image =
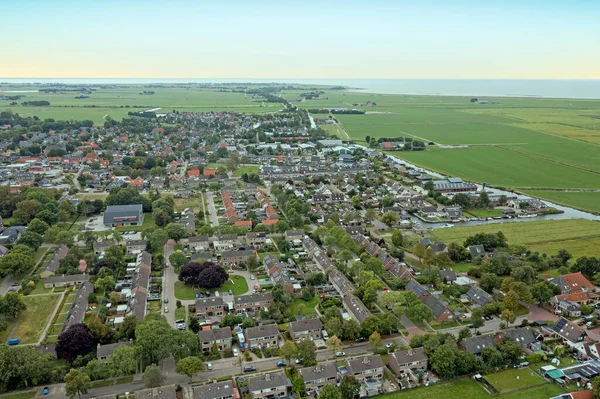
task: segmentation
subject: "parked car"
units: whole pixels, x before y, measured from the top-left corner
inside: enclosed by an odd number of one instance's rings
[[[356,339],[355,338],[355,342],[365,342],[366,340],[366,338],[364,337],[360,337]]]
[[[346,355],[345,352],[341,351],[340,352],[336,352],[336,357],[342,357]]]
[[[255,280],[255,276],[252,274],[251,273],[250,278],[251,280]]]
[[[49,394],[49,387],[44,387],[42,392],[42,396],[43,394],[44,396]]]
[[[246,372],[252,372],[256,371],[256,367],[254,366],[244,366],[244,367],[243,371]]]
[[[169,312],[169,310],[167,306],[164,307],[164,312],[167,313]]]
[[[164,303],[168,303],[169,302],[168,298],[164,298]]]
[[[393,345],[393,343],[388,343],[384,346],[387,348],[391,348]]]
[[[277,367],[283,367],[287,366],[287,363],[283,361],[279,361],[278,363],[277,361]]]
[[[212,370],[213,368],[212,363],[207,363],[207,370]]]
[[[301,364],[303,360],[303,359],[295,359],[295,364]]]
[[[239,354],[239,352],[237,348],[233,348],[232,353],[233,351],[233,355],[237,357]]]

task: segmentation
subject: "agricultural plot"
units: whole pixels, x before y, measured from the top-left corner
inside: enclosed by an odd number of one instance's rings
[[[24,344],[30,344],[38,342],[49,320],[53,315],[54,310],[61,296],[59,295],[41,295],[37,296],[26,296],[22,297],[23,302],[27,305],[27,309],[14,320],[9,320],[8,328],[0,334],[0,341],[5,342],[9,339],[18,338]]]
[[[554,254],[560,249],[565,249],[576,256],[593,255],[596,250],[595,244],[600,242],[600,223],[582,219],[572,219],[570,220],[558,220],[518,222],[498,224],[493,223],[476,226],[455,227],[450,229],[438,229],[432,230],[432,235],[437,239],[446,243],[454,242],[463,243],[467,237],[480,233],[494,233],[501,231],[507,237],[509,244],[522,244],[532,250]]]
[[[542,197],[558,204],[567,204],[576,208],[585,209],[595,212],[600,213],[600,191],[592,192],[573,192],[565,191],[543,190],[525,190],[524,193],[537,197]]]

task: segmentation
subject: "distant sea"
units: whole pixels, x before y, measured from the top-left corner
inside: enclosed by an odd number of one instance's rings
[[[40,83],[99,84],[143,84],[166,83],[274,83],[345,86],[355,91],[363,91],[369,93],[419,95],[458,96],[519,97],[565,98],[580,99],[600,99],[600,80],[502,79],[256,79],[248,78],[214,79],[196,79],[192,78],[180,79],[158,78],[152,79],[142,78],[138,79],[132,78],[113,79],[75,78],[70,79],[60,78],[0,78],[0,83],[9,83],[18,84],[35,82]]]

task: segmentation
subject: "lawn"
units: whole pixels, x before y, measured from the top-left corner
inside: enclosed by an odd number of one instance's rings
[[[491,397],[478,383],[470,379],[455,380],[457,381],[437,383],[428,387],[423,387],[402,391],[380,396],[383,399],[428,399],[432,398],[441,399],[487,399]]]
[[[456,272],[463,273],[467,273],[470,267],[474,266],[473,265],[469,263],[456,263],[449,267]]]
[[[547,382],[541,376],[529,368],[524,368],[520,369],[509,369],[505,371],[487,375],[484,377],[500,394],[543,384]]]
[[[174,198],[174,210],[177,212],[181,212],[187,208],[191,208],[195,211],[201,210],[202,206],[199,198]]]
[[[244,173],[249,174],[254,173],[258,173],[259,171],[259,166],[253,165],[244,165],[246,166],[241,166],[237,169],[236,170],[233,175],[237,177],[241,177]]]
[[[306,301],[300,298],[297,298],[293,300],[290,306],[290,313],[292,317],[296,315],[302,315],[317,314],[315,309],[319,302],[319,297],[315,296],[311,301]]]
[[[524,398],[531,399],[546,399],[566,393],[558,386],[554,384],[546,383],[546,384],[528,389],[523,391],[518,391],[505,394],[499,396],[499,398],[506,399],[520,399]]]
[[[41,335],[49,320],[53,315],[54,310],[60,298],[60,295],[43,295],[41,296],[26,296],[22,297],[23,302],[27,305],[27,309],[14,320],[9,320],[8,328],[0,334],[0,342],[4,342],[9,339],[18,338],[23,343],[36,343],[41,337]]]
[[[498,224],[485,224],[477,226],[467,226],[432,230],[431,234],[437,239],[446,243],[454,242],[463,243],[466,238],[477,233],[495,233],[501,230],[507,238],[509,244],[523,244],[532,250],[554,254],[560,249],[566,249],[576,255],[595,255],[597,246],[588,246],[600,243],[600,223],[593,221],[581,219],[570,219],[566,220],[557,220],[514,222]]]
[[[175,318],[176,320],[181,319],[186,319],[186,313],[185,306],[180,306],[182,307],[176,307],[175,312]]]
[[[115,229],[118,231],[142,231],[151,228],[155,228],[156,226],[154,222],[153,214],[151,213],[144,213],[144,217],[143,224],[140,226],[128,226],[116,227]]]
[[[44,287],[44,282],[43,280],[39,280],[36,284],[34,289],[33,290],[30,294],[30,295],[39,294],[46,294],[50,292],[51,290]]]
[[[500,209],[467,209],[463,212],[473,217],[482,218],[493,217],[502,216],[502,210]]]
[[[35,391],[27,391],[25,392],[21,392],[3,395],[0,397],[3,399],[28,399],[33,398],[37,395]]]
[[[242,295],[248,292],[248,286],[245,278],[238,275],[230,275],[229,280],[217,289],[202,289],[196,288],[179,281],[175,281],[175,297],[181,300],[190,300],[195,299],[196,293],[204,292],[208,291],[213,292],[217,291],[224,292],[232,291],[233,295]]]
[[[598,213],[600,213],[600,192],[597,191],[593,192],[580,192],[566,191],[544,190],[525,190],[524,193],[535,197],[541,197],[558,204],[569,205],[573,207]]]

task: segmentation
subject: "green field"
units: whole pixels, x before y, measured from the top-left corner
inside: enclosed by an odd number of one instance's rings
[[[23,302],[27,305],[27,309],[14,320],[9,319],[8,328],[0,334],[0,342],[4,342],[9,339],[18,338],[22,344],[35,343],[41,338],[41,335],[49,320],[53,315],[54,310],[60,298],[60,295],[41,295],[39,296],[26,296],[22,297]]]
[[[157,226],[154,222],[153,214],[151,213],[144,213],[144,217],[143,224],[140,226],[127,226],[117,227],[115,228],[116,230],[121,232],[128,231],[142,231],[150,228],[154,228]]]
[[[525,190],[524,193],[535,197],[542,197],[556,203],[573,206],[573,207],[583,209],[590,210],[597,213],[600,213],[600,192],[573,192],[565,191],[543,190]]]
[[[236,170],[235,171],[233,175],[237,177],[241,177],[244,173],[250,174],[251,173],[258,173],[259,171],[259,166],[251,165],[243,165],[245,166],[241,166]]]
[[[501,230],[507,238],[509,244],[523,244],[532,250],[554,254],[560,249],[566,249],[575,256],[592,255],[597,254],[596,245],[600,244],[600,223],[582,219],[572,219],[568,220],[557,220],[522,222],[516,222],[497,224],[485,224],[477,226],[467,226],[432,230],[431,234],[435,238],[446,243],[454,242],[463,243],[466,238],[477,233],[495,233]]]
[[[509,369],[505,371],[487,375],[484,377],[500,394],[508,392],[544,384],[547,383],[545,379],[531,369],[529,368],[524,368],[520,369]]]
[[[481,218],[494,217],[498,216],[502,216],[502,210],[500,209],[465,209],[463,212],[474,217]]]
[[[315,314],[317,313],[315,309],[319,302],[319,297],[315,296],[311,301],[306,301],[300,298],[297,298],[293,300],[290,306],[290,311],[292,316],[297,315],[304,315]]]
[[[197,287],[193,287],[180,281],[175,281],[175,297],[181,300],[190,300],[195,299],[196,293],[204,292],[208,291],[213,292],[217,291],[222,292],[232,291],[233,295],[242,295],[248,293],[248,286],[245,278],[238,275],[230,275],[229,280],[217,289],[200,289]],[[230,281],[233,280],[233,283]]]

